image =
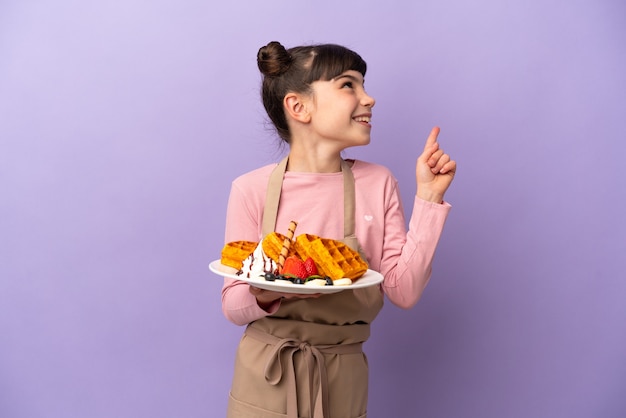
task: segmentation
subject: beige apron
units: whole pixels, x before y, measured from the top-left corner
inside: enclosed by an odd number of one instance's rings
[[[370,324],[382,308],[383,296],[378,285],[367,288],[343,291],[311,299],[284,300],[276,313],[253,322],[247,328],[238,348],[227,416],[231,418],[352,418],[365,417],[367,406],[368,372],[367,360],[362,350],[362,343],[369,338]],[[344,184],[344,243],[363,253],[354,233],[355,194],[354,179],[349,165],[342,160]],[[287,162],[286,157],[272,173],[269,181],[262,230],[263,236],[274,231],[282,184]]]

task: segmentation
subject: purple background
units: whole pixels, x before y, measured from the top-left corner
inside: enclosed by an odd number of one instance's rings
[[[0,416],[8,418],[59,417],[223,417],[234,355],[242,329],[224,320],[220,305],[221,279],[208,272],[207,264],[220,255],[229,182],[243,172],[275,160],[282,154],[260,106],[255,51],[271,39],[289,46],[312,42],[337,42],[356,49],[368,62],[367,88],[376,99],[372,145],[345,154],[388,165],[400,181],[407,207],[415,191],[414,162],[432,125],[442,126],[441,144],[459,163],[458,175],[447,197],[454,206],[438,251],[433,279],[419,305],[406,312],[387,303],[366,346],[371,366],[371,417],[626,417],[626,284],[624,271],[626,194],[623,168],[626,146],[626,7],[622,0],[531,1],[527,0],[338,2],[216,2],[185,0],[37,1],[3,0],[0,9]]]

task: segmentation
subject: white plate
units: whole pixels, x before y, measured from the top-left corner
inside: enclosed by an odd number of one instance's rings
[[[263,289],[287,293],[310,294],[315,294],[319,293],[326,294],[339,292],[345,290],[361,288],[377,285],[383,281],[383,275],[377,272],[368,269],[365,274],[350,285],[342,286],[322,286],[300,285],[289,283],[267,281],[262,278],[247,278],[236,274],[237,270],[228,266],[222,265],[220,260],[216,260],[210,263],[209,268],[212,272],[222,276],[246,282],[253,286]]]

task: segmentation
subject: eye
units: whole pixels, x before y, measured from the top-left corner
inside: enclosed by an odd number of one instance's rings
[[[353,82],[351,81],[345,81],[347,82],[343,83],[342,88],[347,88],[345,87],[352,89],[353,87]]]

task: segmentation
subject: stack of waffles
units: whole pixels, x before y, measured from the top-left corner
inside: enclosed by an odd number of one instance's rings
[[[265,254],[280,265],[281,251],[285,257],[296,256],[303,260],[311,257],[317,266],[320,275],[329,277],[334,281],[344,278],[348,278],[354,281],[362,276],[367,271],[368,265],[357,252],[342,242],[309,234],[298,235],[294,241],[278,232],[273,232],[265,237],[260,244]],[[227,242],[222,251],[222,264],[241,270],[243,262],[256,248],[258,244],[250,241]],[[285,240],[292,243],[287,247],[287,254],[285,254]]]

